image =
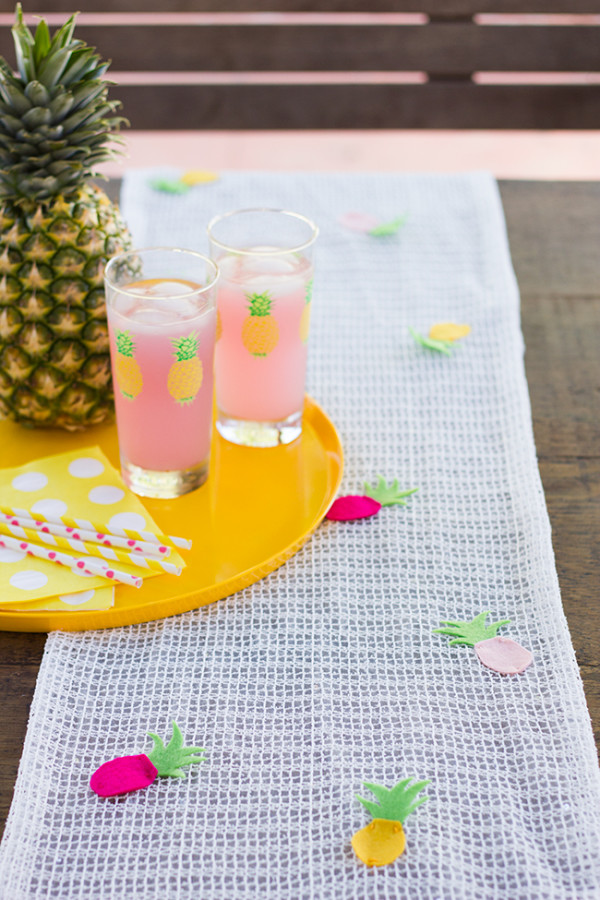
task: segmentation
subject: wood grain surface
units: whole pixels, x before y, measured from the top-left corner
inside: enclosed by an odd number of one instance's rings
[[[76,37],[102,50],[103,57],[111,59],[111,71],[236,72],[315,72],[326,71],[365,72],[415,71],[450,76],[484,71],[541,72],[593,72],[599,70],[598,28],[587,25],[480,25],[470,21],[447,21],[421,25],[362,22],[358,24],[305,22],[237,23],[178,22],[175,15],[168,24],[162,21],[152,24],[78,24]],[[14,53],[12,36],[7,28],[0,30],[0,54],[10,60]]]
[[[600,13],[600,0],[367,0],[327,0],[327,12],[393,12],[421,13],[434,18],[467,17],[482,13],[585,14]],[[82,0],[74,7],[72,0],[31,0],[27,13],[72,13],[74,8],[86,12],[202,12],[275,12],[323,12],[323,0],[225,0],[140,0]],[[6,9],[12,11],[13,7],[7,4]]]
[[[522,296],[522,323],[526,346],[526,365],[538,457],[551,522],[556,563],[565,609],[591,715],[597,744],[600,748],[600,636],[598,625],[600,606],[600,428],[600,252],[600,183],[500,182],[513,261]],[[44,635],[0,632],[0,680],[3,726],[0,730],[0,826],[4,823],[11,800],[37,672],[44,648]],[[109,189],[114,196],[118,188],[114,182]]]
[[[579,19],[571,17],[516,16],[507,24],[506,17],[484,13],[516,11],[520,13],[600,12],[600,0],[517,0],[397,0],[373,4],[350,0],[339,0],[323,10],[312,0],[276,0],[265,9],[253,0],[224,3],[207,0],[149,0],[85,1],[75,36],[97,48],[103,58],[111,60],[112,98],[121,102],[135,130],[344,129],[597,129],[600,88],[592,76],[600,69],[600,20],[597,15]],[[0,55],[13,63],[13,38],[6,21],[0,29]],[[61,17],[59,0],[52,0],[56,26]],[[41,0],[31,14],[44,11]]]
[[[274,83],[232,82],[215,72],[215,82],[207,80],[209,73],[200,73],[198,82],[188,83],[176,78],[175,83],[117,83],[111,90],[111,98],[121,102],[133,129],[140,130],[277,130],[302,129],[332,130],[361,129],[492,129],[597,130],[600,104],[600,85],[594,82],[569,84],[480,84],[471,82],[468,76],[432,76],[428,83],[323,83],[317,74],[311,83]]]

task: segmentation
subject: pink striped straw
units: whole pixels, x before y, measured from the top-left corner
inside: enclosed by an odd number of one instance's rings
[[[83,541],[89,544],[94,544],[108,548],[122,549],[126,552],[139,553],[159,559],[165,559],[171,554],[171,548],[146,541],[136,541],[120,536],[113,535],[109,536],[104,533],[98,533],[80,528],[76,530],[38,518],[31,518],[23,516],[14,516],[0,512],[0,521],[16,527],[33,530],[58,537]]]
[[[6,522],[0,521],[0,535],[6,535],[31,541],[35,543],[60,547],[90,556],[102,558],[104,560],[118,561],[138,567],[176,575],[181,575],[181,567],[162,559],[137,553],[131,553],[97,544],[88,543],[81,540],[78,533],[73,533],[69,538],[58,535],[51,535],[42,529],[30,528],[17,524],[18,520],[10,517]]]
[[[143,578],[108,567],[108,564],[90,559],[83,560],[60,551],[41,546],[35,543],[3,535],[0,535],[0,546],[8,549],[25,551],[29,555],[59,564],[88,575],[94,575],[140,588],[143,583]]]
[[[0,512],[19,518],[28,518],[65,526],[72,531],[81,528],[93,531],[101,537],[123,536],[135,541],[144,540],[160,547],[165,545],[172,546],[182,549],[191,549],[192,543],[190,539],[144,531],[140,532],[132,529],[120,528],[111,529],[105,524],[92,522],[88,520],[56,516],[46,516],[27,509],[14,508],[0,505]]]

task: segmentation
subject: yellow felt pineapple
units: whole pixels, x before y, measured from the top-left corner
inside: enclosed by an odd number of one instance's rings
[[[256,293],[247,295],[249,302],[249,315],[245,320],[242,327],[242,341],[244,345],[254,356],[265,357],[275,348],[279,340],[279,331],[277,323],[271,312],[273,301],[269,293],[266,291],[262,293]]]
[[[381,785],[370,783],[363,783],[377,798],[378,803],[356,796],[374,818],[371,822],[353,835],[351,843],[356,854],[367,866],[383,866],[391,863],[404,852],[406,842],[403,824],[408,815],[429,798],[414,799],[430,781],[412,782],[412,778],[401,780],[391,790]]]
[[[102,79],[108,67],[92,49],[73,37],[74,15],[51,38],[47,23],[41,18],[33,36],[25,24],[18,4],[14,34],[18,72],[0,57],[0,415],[30,426],[58,426],[72,430],[102,421],[112,412],[113,402],[103,280],[104,264],[109,257],[132,245],[119,211],[91,181],[98,164],[116,155],[108,145],[124,120],[113,115],[119,104],[107,100],[108,84]]]
[[[171,367],[168,374],[168,391],[181,406],[192,402],[200,389],[203,379],[203,368],[201,360],[197,357],[198,347],[198,334],[194,332],[189,335],[176,339],[172,339],[176,361]]]

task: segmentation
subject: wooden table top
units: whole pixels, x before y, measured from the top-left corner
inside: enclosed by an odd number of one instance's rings
[[[600,634],[597,623],[600,610],[600,364],[600,183],[500,181],[513,261],[522,297],[522,324],[526,345],[526,365],[539,463],[551,523],[554,549],[564,608],[581,673],[597,744],[600,749]],[[0,829],[8,813],[27,724],[27,718],[45,642],[44,634],[0,632],[0,677],[3,723],[0,733]]]

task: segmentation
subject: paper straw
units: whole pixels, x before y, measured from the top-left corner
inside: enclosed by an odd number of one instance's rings
[[[127,552],[134,553],[141,553],[145,555],[163,559],[169,556],[172,548],[145,541],[137,541],[123,537],[81,529],[74,530],[66,526],[53,523],[37,518],[21,517],[10,515],[6,513],[0,513],[0,523],[3,519],[9,524],[26,529],[31,529],[55,536],[83,541],[89,544],[96,544],[112,548],[120,548]]]
[[[0,546],[10,549],[24,551],[35,557],[47,560],[87,574],[91,574],[140,588],[144,582],[142,578],[110,568],[106,563],[96,562],[90,559],[83,560],[60,551],[41,546],[35,543],[3,535],[0,535]]]
[[[31,528],[18,524],[19,521],[24,522],[28,520],[20,520],[10,517],[10,521],[4,522],[0,521],[0,535],[7,535],[32,541],[38,543],[50,544],[103,559],[115,560],[144,568],[176,575],[181,575],[181,567],[169,562],[139,553],[130,553],[117,549],[83,541],[75,537],[75,533],[69,538],[58,535],[51,535],[38,528]]]
[[[103,523],[95,523],[88,520],[56,516],[47,516],[27,509],[7,507],[0,505],[0,512],[13,516],[30,518],[61,525],[73,529],[83,529],[110,536],[124,536],[136,540],[141,540],[160,545],[169,545],[184,549],[191,549],[192,544],[191,540],[185,538],[144,531],[139,532],[133,529],[117,528],[112,529]]]

